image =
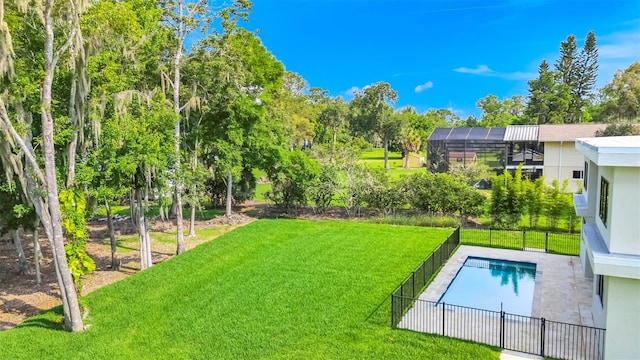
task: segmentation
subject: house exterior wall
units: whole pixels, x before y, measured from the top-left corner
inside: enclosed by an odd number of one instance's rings
[[[615,167],[613,170],[613,180],[610,185],[612,190],[610,204],[616,204],[610,208],[609,222],[610,224],[608,246],[611,253],[640,255],[640,167]]]
[[[602,301],[597,294],[596,286],[597,288],[597,281],[593,281],[593,286],[592,308],[591,308],[594,326],[597,327],[606,329],[606,322],[607,318],[605,314],[605,310],[608,304],[609,277],[605,277],[604,279],[603,296]]]
[[[561,186],[565,178],[569,182],[568,187],[568,191],[575,192],[579,190],[582,184],[582,180],[573,179],[573,171],[582,171],[584,168],[584,155],[575,149],[575,142],[548,142],[544,143],[544,168],[543,173],[546,185],[550,185],[557,179]]]
[[[611,253],[640,255],[640,242],[639,238],[640,230],[640,206],[640,168],[620,167],[593,167],[600,170],[596,180],[597,192],[588,191],[587,200],[590,195],[598,199],[594,207],[596,213],[595,222],[608,248]],[[602,176],[609,182],[610,194],[607,222],[606,226],[598,215],[600,200],[600,189]]]
[[[592,308],[593,321],[596,327],[606,328],[604,359],[640,359],[640,277],[640,216],[640,137],[622,137],[618,138],[579,139],[575,144],[588,163],[587,180],[587,188],[580,194],[574,196],[574,205],[583,217],[580,257],[586,274],[592,273],[594,277]],[[608,195],[601,192],[603,177],[609,184],[607,215],[603,222],[601,214],[602,197]],[[601,278],[603,286],[599,287]]]
[[[640,280],[614,277],[607,277],[606,285],[608,289],[606,297],[605,308],[606,320],[605,359],[640,359],[640,344],[638,336],[640,333],[640,307],[638,303],[640,298]]]

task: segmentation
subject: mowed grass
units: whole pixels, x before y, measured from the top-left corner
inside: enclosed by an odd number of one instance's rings
[[[390,328],[389,295],[399,284],[452,230],[348,222],[285,220],[259,220],[235,230],[185,253],[112,285],[98,290],[86,297],[91,312],[86,321],[90,329],[80,333],[59,331],[60,308],[29,319],[16,329],[0,332],[0,359],[324,359],[498,359],[499,353],[490,347],[446,338]]]
[[[423,173],[427,171],[424,167],[416,167],[408,169],[403,169],[404,163],[401,153],[393,152],[389,151],[389,168],[387,172],[391,180],[395,181],[400,179],[405,176],[417,173]],[[360,161],[368,167],[373,168],[377,168],[384,169],[384,149],[380,148],[375,148],[364,152],[360,155]]]

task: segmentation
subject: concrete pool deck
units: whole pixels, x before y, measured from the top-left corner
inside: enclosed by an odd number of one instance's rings
[[[593,280],[585,277],[581,267],[579,257],[543,253],[469,246],[463,245],[458,248],[425,291],[419,296],[420,300],[437,302],[445,291],[468,256],[472,256],[513,261],[536,263],[536,283],[531,316],[555,321],[587,326],[594,326],[591,310]]]
[[[593,319],[591,311],[593,280],[584,277],[579,257],[541,253],[468,246],[460,246],[443,267],[429,286],[412,305],[398,324],[398,328],[468,340],[531,354],[539,354],[559,358],[592,359],[601,358],[604,344],[603,335],[597,329],[581,328],[574,325],[593,326]],[[443,294],[469,256],[532,263],[536,263],[536,275],[531,317],[507,315],[503,319],[500,312],[489,311],[453,306],[434,306]],[[529,359],[537,357],[513,351],[501,353],[501,359]],[[546,328],[539,318],[545,318],[548,322]],[[491,297],[491,293],[477,295]]]

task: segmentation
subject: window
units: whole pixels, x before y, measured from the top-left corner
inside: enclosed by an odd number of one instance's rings
[[[583,186],[585,191],[587,190],[587,186],[588,172],[588,162],[585,162],[584,167],[584,177]]]
[[[608,210],[609,203],[610,187],[609,182],[603,177],[601,177],[600,195],[599,204],[599,216],[605,226],[607,226]]]
[[[574,169],[572,178],[575,179],[583,179],[584,175],[584,171],[580,170],[577,171],[575,170]]]
[[[457,160],[456,158],[457,162],[463,162],[463,158],[457,158]]]
[[[601,304],[602,306],[603,304],[604,284],[604,276],[602,275],[597,275],[596,280],[596,292],[600,300]]]

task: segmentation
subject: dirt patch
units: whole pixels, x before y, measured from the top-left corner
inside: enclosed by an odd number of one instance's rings
[[[61,304],[59,288],[55,274],[50,246],[46,237],[41,236],[39,240],[43,257],[41,261],[41,284],[37,285],[33,265],[28,274],[20,274],[14,244],[7,240],[0,240],[0,331],[12,328],[27,318],[50,308]],[[87,244],[87,251],[96,263],[96,271],[89,277],[83,281],[83,293],[86,294],[101,287],[118,281],[139,271],[139,246],[137,242],[128,242],[127,246],[131,245],[128,252],[118,254],[122,264],[118,271],[111,271],[111,255],[106,220],[97,219],[89,222],[88,227],[90,237]],[[165,222],[155,219],[150,222],[152,234],[152,255],[153,263],[159,263],[175,255],[176,244],[153,241],[153,233],[160,233],[168,231],[175,231],[175,221]],[[242,213],[234,213],[229,217],[221,216],[208,220],[196,221],[196,229],[223,227],[229,231],[238,226],[251,222],[255,219]],[[128,219],[121,219],[115,223],[116,237],[135,235],[135,228]],[[29,263],[33,264],[33,247],[32,234],[23,235],[23,247]],[[192,238],[185,236],[185,245],[187,250],[212,239]],[[185,230],[189,228],[189,221],[184,221]]]

